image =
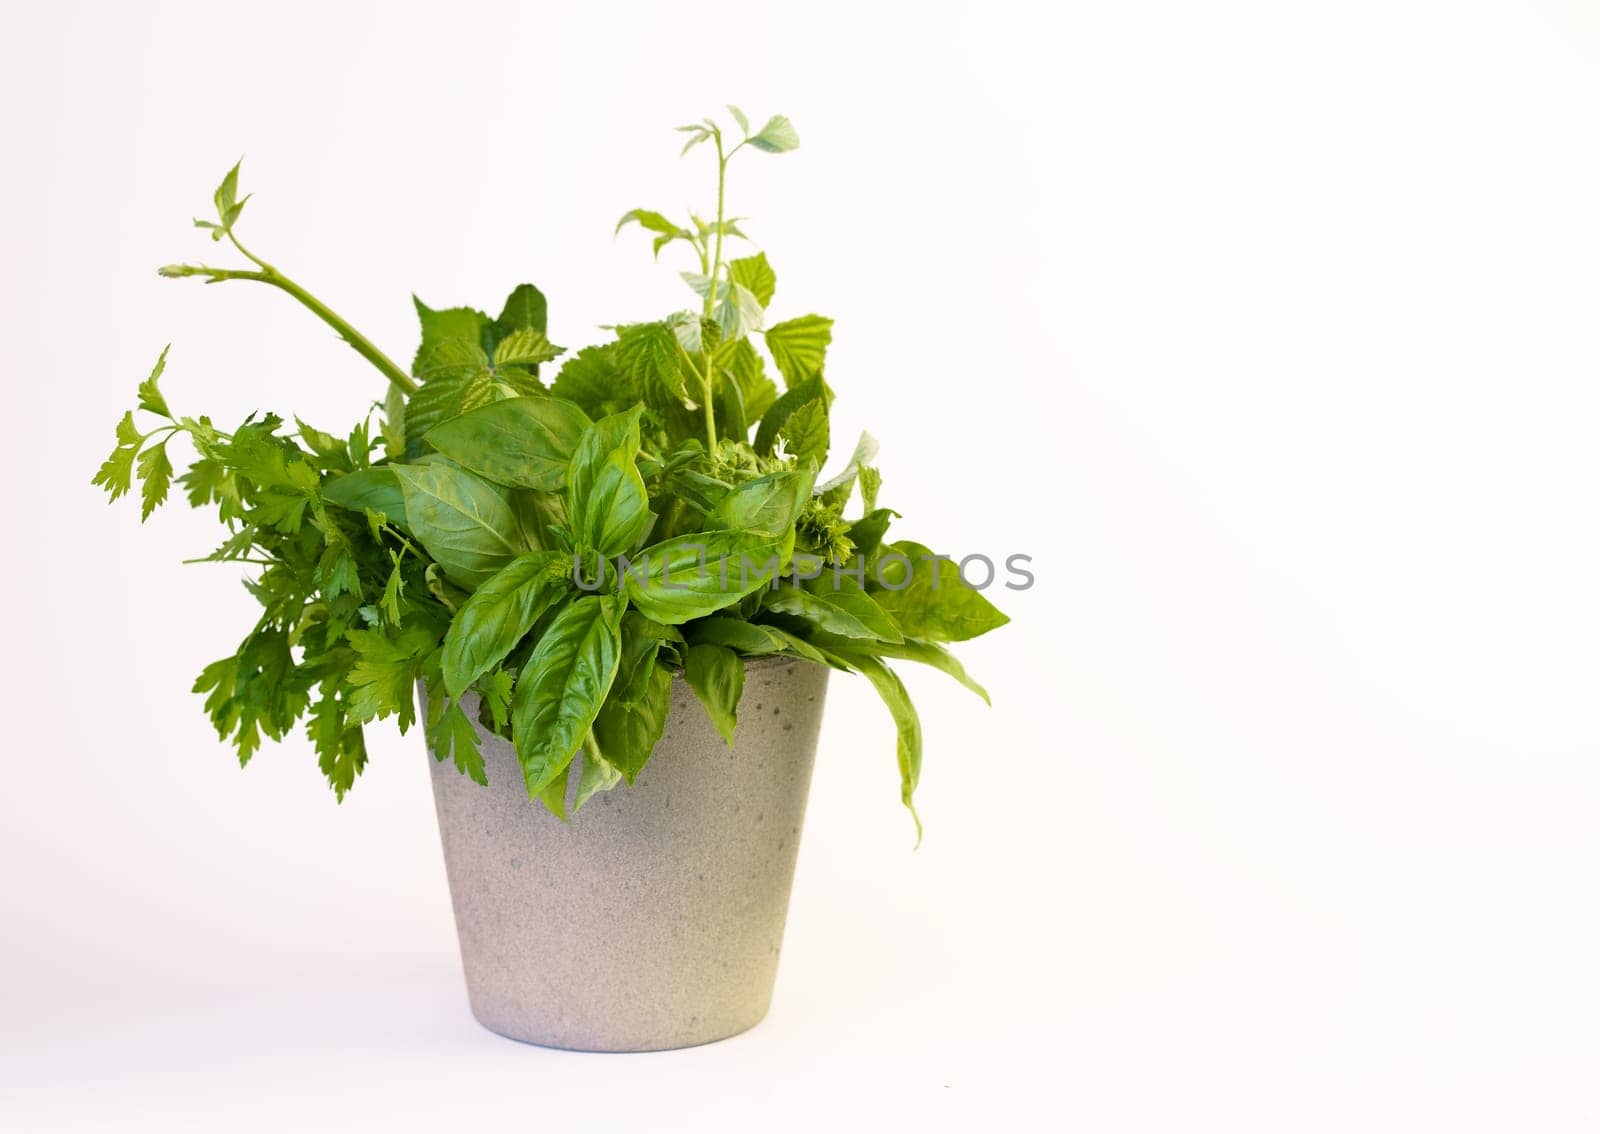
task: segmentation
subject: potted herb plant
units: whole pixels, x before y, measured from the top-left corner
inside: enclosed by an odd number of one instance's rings
[[[336,796],[342,799],[366,764],[365,726],[386,718],[424,729],[473,1013],[491,1029],[519,1039],[578,1049],[641,1050],[701,1043],[747,1029],[765,1014],[774,976],[829,671],[864,674],[896,722],[902,800],[911,811],[923,753],[918,718],[889,660],[929,663],[987,698],[945,647],[1007,621],[949,560],[887,533],[899,515],[881,504],[870,436],[825,480],[832,390],[824,376],[832,320],[814,314],[770,321],[777,279],[764,254],[730,255],[743,234],[724,209],[728,164],[743,151],[786,153],[799,139],[781,115],[756,130],[731,106],[737,134],[711,119],[687,126],[685,152],[707,143],[716,154],[716,214],[681,223],[639,208],[621,218],[651,234],[655,253],[681,245],[692,254],[693,307],[655,321],[619,324],[600,342],[569,354],[548,340],[546,297],[530,284],[515,288],[496,317],[468,307],[434,309],[417,300],[422,342],[406,370],[293,279],[241,243],[237,165],[215,191],[216,219],[195,222],[242,258],[240,266],[168,265],[162,276],[262,283],[289,294],[338,332],[389,384],[367,417],[339,435],[263,412],[231,429],[173,411],[160,386],[167,350],[138,389],[137,407],[118,422],[115,449],[93,479],[115,499],[139,485],[145,519],[170,494],[176,438],[195,450],[179,482],[191,506],[214,509],[228,534],[208,560],[247,566],[261,613],[233,653],[205,667],[195,684],[213,723],[246,764],[264,738],[280,740],[302,723]]]

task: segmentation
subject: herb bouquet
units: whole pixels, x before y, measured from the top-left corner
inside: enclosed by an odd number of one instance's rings
[[[609,328],[607,340],[569,354],[548,340],[546,297],[530,284],[515,288],[496,317],[468,307],[433,309],[417,301],[422,340],[408,371],[289,276],[242,244],[237,165],[214,192],[216,219],[195,222],[243,258],[240,266],[168,265],[162,276],[262,283],[289,294],[335,330],[388,380],[387,398],[341,435],[267,412],[228,430],[173,410],[160,386],[167,351],[138,390],[137,407],[117,424],[116,447],[94,478],[115,500],[138,484],[145,518],[170,494],[173,442],[182,436],[196,455],[178,481],[192,506],[214,508],[228,535],[207,560],[248,565],[261,613],[235,652],[205,667],[195,685],[216,728],[246,763],[264,738],[282,739],[303,719],[323,772],[341,799],[367,763],[365,725],[392,716],[404,732],[420,715],[432,753],[481,785],[489,782],[484,753],[495,743],[512,750],[527,794],[563,820],[620,783],[635,784],[663,737],[677,673],[732,747],[749,659],[772,656],[865,675],[889,708],[896,726],[902,801],[911,809],[923,752],[918,717],[888,659],[929,663],[986,697],[942,644],[991,631],[1007,621],[946,559],[887,533],[898,514],[880,504],[874,442],[866,435],[834,475],[819,477],[830,450],[831,387],[823,375],[833,321],[815,314],[769,322],[776,278],[765,254],[728,255],[744,234],[724,209],[728,164],[740,152],[787,153],[799,140],[783,116],[752,133],[744,114],[730,106],[737,134],[710,119],[685,127],[685,152],[707,143],[716,152],[716,214],[681,223],[640,208],[621,218],[652,235],[655,254],[682,244],[692,256],[693,309]]]

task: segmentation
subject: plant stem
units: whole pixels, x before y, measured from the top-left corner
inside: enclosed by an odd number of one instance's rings
[[[717,204],[714,252],[708,277],[709,281],[703,309],[703,317],[708,320],[713,317],[715,300],[722,261],[726,170],[730,154],[724,153],[721,135],[719,131],[715,137],[718,165]],[[713,382],[714,366],[710,351],[705,351],[702,381],[705,393],[706,422],[709,452],[713,459],[717,456],[718,446],[714,419],[713,396]]]
[[[238,250],[260,269],[256,271],[212,268],[202,265],[174,265],[162,268],[159,273],[170,278],[202,275],[211,283],[235,279],[255,280],[276,287],[292,296],[334,330],[359,354],[370,362],[395,386],[408,395],[418,389],[417,383],[374,344],[339,315],[297,283],[250,252],[229,232],[228,237]]]

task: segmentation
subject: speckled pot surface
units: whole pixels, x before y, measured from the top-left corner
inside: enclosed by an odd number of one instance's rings
[[[636,784],[597,795],[566,825],[528,799],[512,747],[499,737],[481,737],[489,787],[479,787],[446,763],[429,763],[472,1012],[485,1027],[516,1040],[583,1051],[646,1051],[695,1045],[734,1035],[760,1022],[768,1008],[776,972],[829,670],[808,662],[771,658],[749,662],[733,750],[729,749],[681,676],[673,680],[666,732]]]

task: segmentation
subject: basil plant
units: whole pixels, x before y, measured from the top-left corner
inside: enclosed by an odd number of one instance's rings
[[[234,652],[204,668],[194,686],[219,733],[247,763],[264,738],[283,739],[302,720],[333,790],[341,800],[367,762],[365,725],[392,716],[403,732],[420,718],[433,752],[484,784],[480,735],[496,734],[513,744],[530,796],[564,818],[596,793],[636,779],[664,730],[672,675],[681,672],[731,745],[747,659],[775,654],[865,675],[895,720],[902,799],[911,808],[923,753],[918,717],[888,659],[929,663],[988,699],[944,646],[1007,622],[950,561],[888,533],[899,515],[883,505],[870,436],[825,481],[833,392],[824,375],[833,321],[815,314],[772,320],[776,276],[764,253],[730,255],[743,233],[724,209],[728,164],[744,150],[783,154],[799,145],[793,126],[779,115],[752,134],[746,115],[729,106],[737,132],[709,118],[684,128],[687,150],[708,144],[716,154],[717,198],[714,220],[633,209],[620,220],[651,235],[655,252],[681,244],[690,256],[692,303],[660,320],[608,327],[609,339],[569,354],[548,340],[546,296],[530,284],[516,287],[496,316],[466,306],[435,309],[416,301],[422,340],[407,371],[308,291],[241,243],[237,165],[214,192],[215,218],[195,223],[242,258],[238,267],[172,264],[162,276],[264,283],[287,293],[332,327],[388,380],[387,397],[343,434],[262,412],[231,429],[173,411],[160,387],[166,350],[116,428],[116,448],[93,479],[115,499],[139,485],[145,519],[170,494],[173,441],[182,436],[194,453],[178,482],[192,507],[214,509],[227,535],[206,560],[245,565],[260,614]]]

